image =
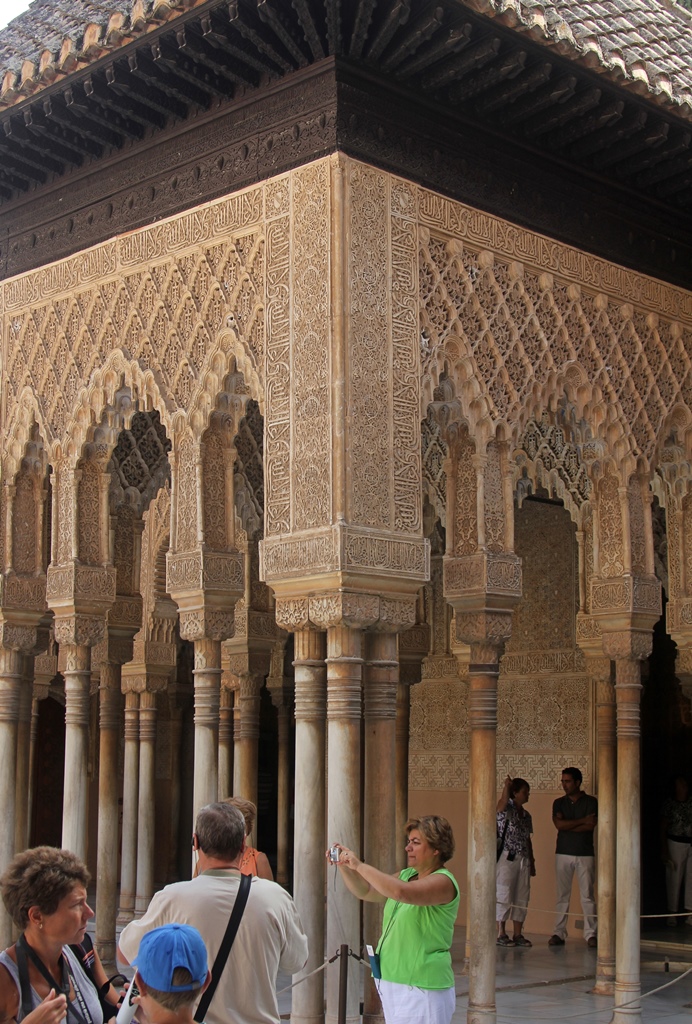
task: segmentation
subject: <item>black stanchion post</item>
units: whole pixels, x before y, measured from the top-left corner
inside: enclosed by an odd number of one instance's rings
[[[341,945],[339,954],[340,958],[340,972],[339,985],[338,1008],[338,1024],[346,1024],[347,997],[348,979],[348,969],[349,949],[347,945]]]

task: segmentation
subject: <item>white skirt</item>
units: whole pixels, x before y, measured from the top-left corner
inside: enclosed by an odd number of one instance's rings
[[[382,1004],[386,1024],[450,1024],[456,1005],[455,987],[442,990],[423,989],[380,979],[376,983]]]

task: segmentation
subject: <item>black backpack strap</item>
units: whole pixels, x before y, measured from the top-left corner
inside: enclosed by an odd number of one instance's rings
[[[203,995],[194,1017],[195,1022],[203,1022],[208,1009],[214,995],[233,943],[248,899],[252,875],[241,875],[240,885],[224,936],[211,971],[212,975],[209,986]]]

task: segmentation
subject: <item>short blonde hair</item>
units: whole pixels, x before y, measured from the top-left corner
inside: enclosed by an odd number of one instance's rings
[[[194,987],[186,991],[165,992],[153,988],[144,981],[146,992],[154,1001],[169,1011],[176,1012],[182,1008],[194,1004],[199,997],[202,985],[195,985],[191,972],[186,967],[175,967],[172,976],[172,983],[177,986],[194,984]]]
[[[430,815],[410,819],[406,824],[405,829],[407,837],[414,828],[421,833],[430,845],[438,854],[443,865],[454,855],[455,843],[451,826],[446,818],[436,815]]]
[[[222,802],[238,809],[245,819],[245,832],[246,836],[252,832],[255,823],[257,812],[256,805],[252,802],[243,798],[234,796],[226,798]]]

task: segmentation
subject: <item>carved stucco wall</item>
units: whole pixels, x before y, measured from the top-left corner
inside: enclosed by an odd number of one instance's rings
[[[348,398],[358,427],[347,438],[356,471],[350,485],[350,520],[370,529],[376,521],[404,534],[419,530],[420,502],[413,481],[420,478],[419,424],[445,361],[475,418],[517,423],[541,411],[566,364],[578,363],[593,395],[588,413],[625,434],[629,450],[653,456],[662,427],[677,402],[689,409],[692,390],[692,293],[631,272],[339,155],[329,158],[1,284],[4,424],[8,446],[19,459],[8,432],[23,446],[34,413],[53,462],[56,442],[75,458],[92,410],[98,415],[122,375],[159,411],[170,437],[176,413],[201,436],[232,352],[266,418],[267,537],[330,522],[332,444],[329,411],[332,279],[339,268],[331,233],[335,167],[342,171],[350,240],[343,256],[350,298]],[[393,465],[383,497],[367,486],[377,469]]]
[[[581,767],[588,788],[593,773],[591,688],[575,638],[575,619],[578,608],[578,559],[574,525],[563,507],[526,500],[515,516],[515,552],[522,558],[523,598],[513,614],[513,632],[501,662],[498,695],[497,770],[498,782],[507,774],[525,777],[535,791],[558,789],[560,770],[566,763]],[[467,682],[463,675],[456,680],[429,680],[411,688],[410,788],[423,790],[468,789],[469,745],[467,710]]]

